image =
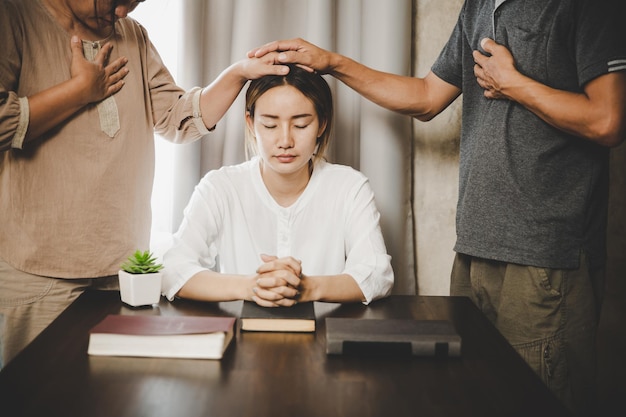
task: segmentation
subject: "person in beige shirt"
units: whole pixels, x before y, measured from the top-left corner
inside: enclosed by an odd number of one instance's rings
[[[176,85],[143,27],[127,15],[142,1],[86,0],[0,0],[0,213],[0,367],[12,358],[87,287],[116,288],[115,275],[122,261],[135,250],[148,247],[151,222],[150,201],[154,170],[154,132],[176,143],[187,143],[205,136],[224,114],[247,81],[264,75],[286,73],[287,67],[273,65],[274,57],[243,60],[230,66],[209,86],[186,91]]]

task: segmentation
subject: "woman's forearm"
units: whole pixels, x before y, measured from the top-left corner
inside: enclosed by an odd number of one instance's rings
[[[299,290],[300,292],[299,301],[307,301],[344,302],[365,302],[365,297],[359,286],[353,278],[353,277],[347,274],[341,274],[330,276],[303,276]]]

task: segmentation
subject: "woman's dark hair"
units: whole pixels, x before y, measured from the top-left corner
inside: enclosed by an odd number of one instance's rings
[[[268,75],[251,81],[246,93],[246,111],[251,116],[249,117],[254,118],[256,102],[266,92],[275,87],[288,85],[297,89],[313,103],[321,127],[325,123],[325,129],[317,140],[318,147],[313,161],[323,158],[329,142],[333,119],[333,105],[332,94],[329,86],[322,76],[316,73],[309,72],[295,65],[289,65],[290,69],[288,75]],[[248,129],[246,132],[248,138],[247,142],[248,150],[256,154],[255,141]]]

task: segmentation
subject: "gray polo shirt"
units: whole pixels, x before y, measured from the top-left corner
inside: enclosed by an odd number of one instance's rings
[[[519,104],[506,100],[487,100],[474,76],[472,51],[479,48],[480,39],[489,37],[509,48],[520,71],[530,77],[554,88],[581,93],[585,84],[594,78],[611,71],[626,70],[626,41],[615,8],[620,1],[611,4],[603,0],[466,0],[452,35],[431,70],[440,78],[462,89],[463,115],[460,151],[460,184],[457,211],[457,236],[456,251],[478,257],[547,268],[577,268],[581,250],[586,252],[592,265],[603,265],[605,258],[605,235],[608,192],[608,149],[553,128]]]

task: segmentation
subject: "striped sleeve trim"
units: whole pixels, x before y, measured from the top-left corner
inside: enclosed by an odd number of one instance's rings
[[[626,70],[626,59],[615,59],[617,60],[612,60],[608,62],[608,72],[613,72],[617,71]]]

